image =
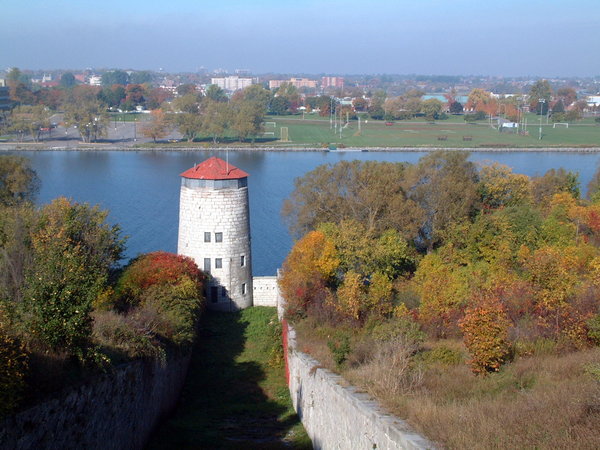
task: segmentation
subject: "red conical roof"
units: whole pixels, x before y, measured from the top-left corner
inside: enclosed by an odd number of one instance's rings
[[[183,177],[193,179],[209,179],[213,180],[234,179],[238,179],[248,177],[248,174],[240,169],[232,165],[227,163],[221,159],[216,157],[212,157],[180,174]]]

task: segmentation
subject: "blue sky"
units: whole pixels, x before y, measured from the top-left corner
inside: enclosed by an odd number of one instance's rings
[[[24,69],[106,67],[179,71],[194,71],[200,68],[247,68],[254,72],[311,73],[365,73],[474,74],[508,76],[600,76],[600,0],[509,0],[492,2],[488,0],[385,0],[361,1],[215,0],[210,2],[185,0],[160,1],[150,0],[56,0],[0,0],[0,67],[19,67]]]

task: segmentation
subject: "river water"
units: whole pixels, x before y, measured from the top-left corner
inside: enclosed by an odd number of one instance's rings
[[[224,152],[122,151],[45,151],[41,152],[18,152],[30,159],[42,182],[38,203],[45,203],[58,196],[65,196],[80,202],[97,204],[110,211],[109,221],[120,224],[124,235],[128,236],[127,257],[133,257],[140,253],[158,250],[175,252],[177,243],[178,211],[180,181],[179,174],[185,170],[213,155],[226,159]],[[279,152],[229,151],[229,162],[249,173],[250,208],[254,275],[273,275],[280,266],[292,245],[292,240],[279,214],[283,201],[292,192],[294,179],[322,164],[355,159],[415,163],[425,152]],[[494,160],[512,167],[515,172],[530,175],[541,175],[549,169],[562,167],[578,172],[583,190],[593,175],[600,160],[600,153],[534,152],[473,152],[470,159],[477,162]]]

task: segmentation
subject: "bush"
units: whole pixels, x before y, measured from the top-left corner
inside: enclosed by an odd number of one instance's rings
[[[346,361],[351,350],[350,341],[349,336],[342,334],[335,339],[327,341],[327,345],[330,350],[332,354],[333,359],[337,367],[340,368]]]
[[[485,299],[480,305],[467,309],[464,318],[458,323],[463,333],[465,345],[472,357],[470,363],[472,371],[477,374],[484,374],[499,371],[500,367],[510,358],[511,349],[508,339],[509,320],[501,303],[495,299]]]
[[[37,226],[31,237],[33,253],[33,262],[27,270],[24,293],[23,315],[28,321],[27,325],[33,337],[53,351],[65,351],[85,363],[96,356],[88,344],[92,329],[92,304],[106,288],[109,272],[120,258],[123,246],[118,227],[106,224],[107,212],[85,204],[73,203],[66,199],[60,198],[43,208]]]
[[[444,365],[451,366],[460,364],[463,360],[463,354],[459,351],[442,345],[434,348],[430,350],[424,352],[420,354],[423,361],[427,363],[434,364],[438,363]]]
[[[113,311],[96,311],[94,315],[94,322],[93,335],[94,341],[110,353],[116,353],[129,358],[155,358],[164,359],[164,352],[158,342],[154,338],[154,328],[159,319],[157,315],[147,314],[147,310],[140,314],[123,315]]]
[[[0,418],[12,412],[19,405],[26,387],[25,382],[25,378],[28,368],[27,356],[22,345],[20,343],[9,336],[0,328]]]
[[[121,306],[134,306],[138,304],[144,291],[155,285],[176,285],[182,277],[186,276],[196,284],[198,297],[201,297],[202,285],[205,277],[191,258],[166,252],[159,251],[143,255],[131,261],[122,274],[117,284],[116,294]]]
[[[421,329],[418,323],[411,319],[407,318],[395,318],[374,326],[371,331],[371,337],[378,342],[385,342],[395,340],[402,340],[403,344],[411,354],[417,351],[425,339],[425,334]]]
[[[463,119],[467,122],[473,122],[483,120],[485,120],[487,117],[484,111],[478,111],[473,114],[465,114]]]
[[[592,341],[595,345],[600,345],[600,314],[596,314],[591,318],[587,322],[588,336]]]

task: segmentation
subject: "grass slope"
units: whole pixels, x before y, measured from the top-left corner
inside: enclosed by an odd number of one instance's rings
[[[148,447],[152,449],[177,448],[212,449],[218,448],[271,449],[285,448],[299,449],[312,448],[310,441],[293,409],[287,388],[283,366],[275,355],[280,354],[276,348],[281,342],[272,328],[278,326],[275,308],[255,307],[236,313],[206,313],[201,321],[198,342],[194,350],[190,368],[179,406],[173,417],[156,432]]]

